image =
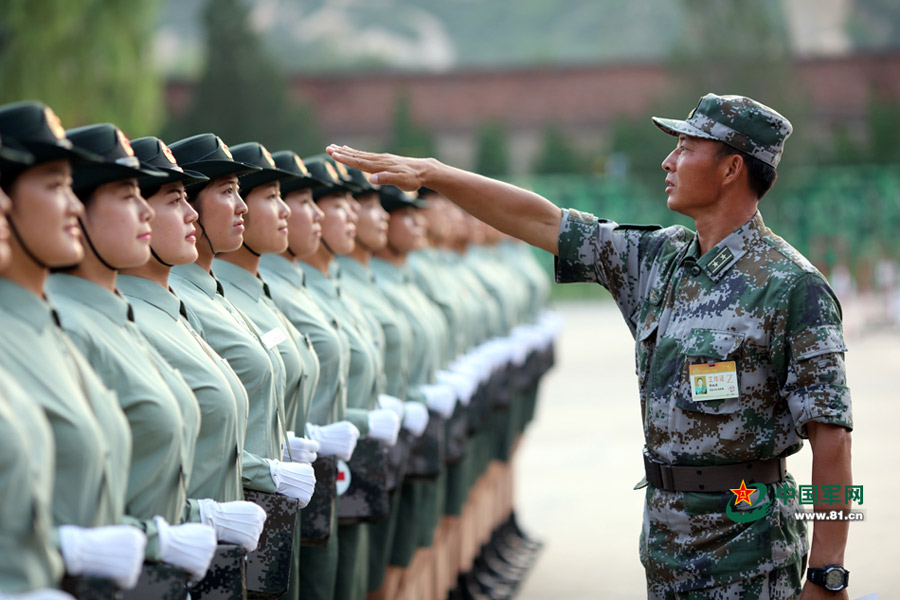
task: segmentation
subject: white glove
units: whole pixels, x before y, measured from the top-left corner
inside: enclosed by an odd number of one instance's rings
[[[468,406],[477,388],[478,384],[476,379],[468,375],[462,373],[451,371],[440,371],[436,373],[436,378],[439,384],[451,387],[454,391],[460,403],[464,406]]]
[[[453,413],[457,398],[453,389],[448,386],[439,384],[437,385],[424,385],[420,388],[425,396],[427,405],[429,409],[433,410],[445,418],[449,418]]]
[[[271,475],[276,485],[276,493],[300,500],[300,508],[307,507],[314,491],[316,480],[314,471],[310,463],[284,462],[270,459],[266,459],[269,465]]]
[[[395,445],[397,441],[401,423],[401,419],[393,410],[387,409],[376,409],[368,412],[367,416],[369,428],[368,437],[378,440],[384,441],[387,445],[391,446]]]
[[[378,408],[383,409],[391,410],[402,420],[404,416],[404,402],[398,398],[387,394],[379,394],[378,399]]]
[[[237,544],[241,545],[247,552],[253,552],[257,547],[259,537],[262,531],[267,516],[264,510],[255,503],[244,501],[218,502],[211,499],[198,500],[201,522],[214,528],[218,540],[222,542]]]
[[[322,426],[307,423],[306,428],[307,437],[321,444],[318,452],[324,456],[335,456],[345,461],[349,461],[356,446],[357,441],[361,434],[358,428],[348,421],[342,421]]]
[[[72,575],[84,575],[112,579],[120,588],[131,589],[135,587],[141,572],[147,540],[145,534],[137,528],[129,525],[83,528],[75,526],[66,525],[58,527],[61,551],[67,572]]]
[[[290,462],[313,463],[317,458],[317,453],[320,446],[318,442],[302,437],[297,437],[293,431],[287,431],[287,439],[290,449],[290,455],[288,452],[288,448],[286,447],[283,454],[283,461]]]
[[[217,546],[216,534],[213,527],[199,523],[185,523],[178,525],[170,525],[162,516],[156,516],[153,521],[157,524],[161,560],[165,562],[184,569],[190,573],[192,581],[200,581],[204,577],[214,556]]]
[[[403,420],[402,427],[411,433],[416,437],[420,437],[424,432],[428,423],[429,419],[428,409],[425,405],[418,402],[407,402],[405,408],[405,415]]]
[[[4,594],[0,593],[0,600],[76,600],[70,595],[60,590],[45,588],[18,594]]]

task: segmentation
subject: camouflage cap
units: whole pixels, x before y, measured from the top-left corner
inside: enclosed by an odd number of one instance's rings
[[[785,141],[792,132],[792,125],[787,119],[773,109],[747,97],[741,96],[721,96],[710,93],[701,98],[696,108],[693,109],[686,120],[671,119],[652,117],[653,122],[664,132],[674,136],[681,134],[696,137],[721,141],[776,168],[782,156]]]

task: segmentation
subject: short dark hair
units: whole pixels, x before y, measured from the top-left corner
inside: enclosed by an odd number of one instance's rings
[[[720,142],[720,146],[716,157],[720,159],[736,154],[741,156],[748,171],[748,183],[751,189],[756,195],[757,199],[762,199],[767,192],[771,189],[777,178],[777,173],[775,168],[754,157],[723,142]]]

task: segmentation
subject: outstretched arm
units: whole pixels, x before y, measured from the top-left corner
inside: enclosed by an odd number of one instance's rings
[[[344,146],[331,145],[327,149],[328,153],[339,162],[372,174],[371,183],[394,185],[407,191],[414,191],[423,186],[434,189],[480,220],[505,233],[557,255],[557,242],[562,214],[561,209],[539,195],[512,185],[445,165],[435,159],[410,158],[389,154],[379,154],[360,151]]]

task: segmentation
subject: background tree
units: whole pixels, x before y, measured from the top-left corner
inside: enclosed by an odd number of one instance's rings
[[[475,163],[474,171],[490,176],[502,176],[509,174],[509,164],[510,158],[507,129],[502,122],[492,121],[483,124],[478,130]]]
[[[408,96],[402,95],[397,98],[395,107],[393,132],[388,145],[389,152],[416,157],[429,157],[435,155],[435,145],[434,138],[430,131],[415,122],[413,118]]]
[[[164,113],[159,80],[152,67],[152,42],[160,4],[159,0],[78,0],[2,0],[0,7],[0,104],[35,98],[51,106],[67,128],[99,122],[113,122],[133,137],[154,133]]]
[[[289,100],[287,81],[266,52],[259,36],[249,24],[249,5],[241,0],[209,0],[206,5],[203,16],[206,33],[206,66],[197,86],[192,107],[185,116],[170,123],[165,132],[165,139],[174,140],[190,135],[209,131],[216,132],[228,145],[257,140],[273,151],[291,149],[305,156],[322,152],[323,143],[315,125],[315,119],[309,107],[293,105]]]
[[[582,153],[568,138],[558,125],[550,124],[545,129],[540,152],[535,161],[533,172],[537,174],[585,174],[588,170],[588,162]]]

